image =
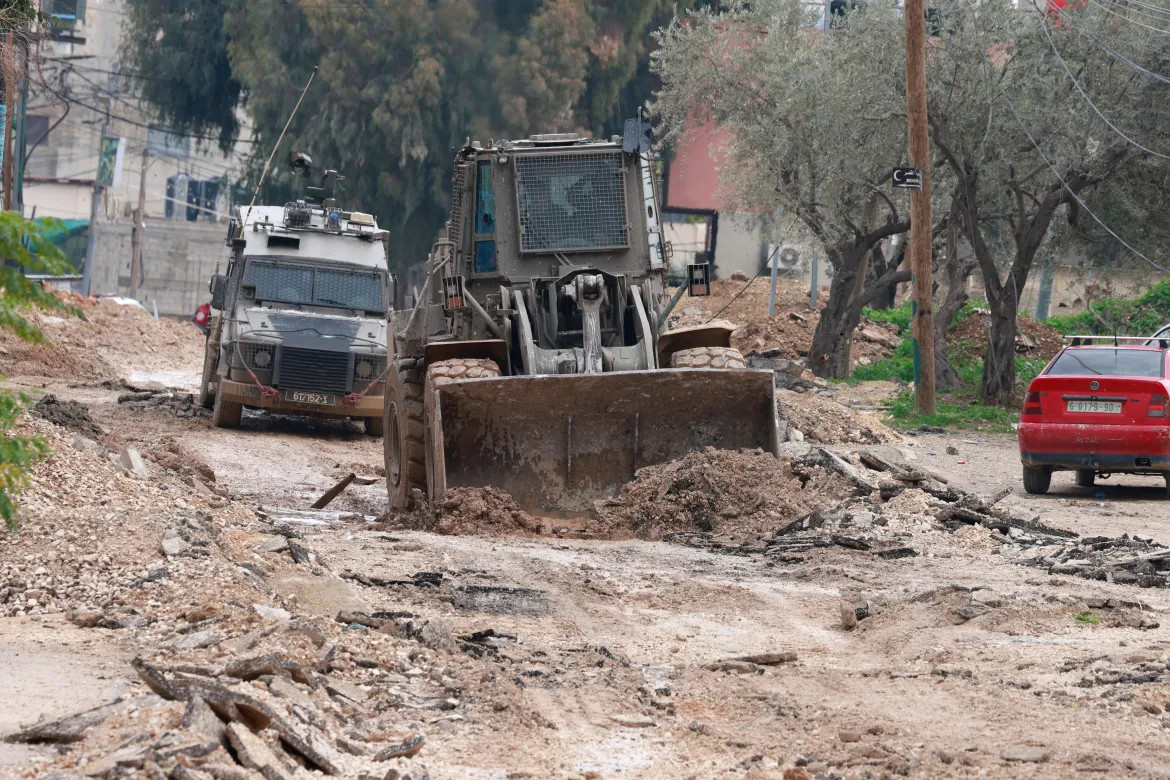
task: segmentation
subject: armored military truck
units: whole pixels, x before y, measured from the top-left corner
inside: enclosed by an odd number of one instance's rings
[[[206,344],[200,399],[217,427],[238,427],[245,406],[272,413],[360,419],[369,435],[382,436],[386,357],[386,314],[393,299],[393,277],[388,273],[387,231],[379,229],[373,215],[339,208],[332,193],[340,177],[333,171],[320,171],[320,185],[306,187],[305,198],[278,206],[237,207],[229,224],[227,243],[231,251],[226,273],[211,277],[213,318]],[[309,171],[312,162],[303,158],[298,168]]]

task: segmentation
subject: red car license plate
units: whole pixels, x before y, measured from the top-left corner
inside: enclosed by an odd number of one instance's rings
[[[337,396],[329,394],[289,390],[285,392],[284,399],[289,402],[306,404],[323,405],[335,405],[337,402]]]
[[[1071,400],[1067,402],[1067,412],[1074,412],[1103,413],[1121,414],[1121,403],[1114,401],[1078,400]]]

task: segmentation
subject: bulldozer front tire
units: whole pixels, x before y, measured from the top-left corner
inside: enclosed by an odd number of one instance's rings
[[[720,369],[734,370],[747,368],[746,362],[739,350],[728,347],[701,347],[681,350],[671,355],[671,368]]]
[[[413,502],[413,490],[427,491],[427,471],[424,432],[423,385],[422,360],[414,358],[404,358],[397,360],[396,368],[388,373],[384,414],[382,422],[386,477],[389,501],[393,508],[404,509],[410,508]]]
[[[436,388],[446,383],[466,379],[498,377],[502,374],[499,367],[492,359],[452,359],[434,362],[428,367],[425,392],[425,415],[428,422],[425,429],[425,447],[427,454],[427,494],[429,499],[433,501],[445,491],[444,475],[436,473],[436,468],[440,466],[433,454],[434,445],[431,421],[435,419]]]
[[[241,421],[243,404],[226,400],[222,393],[217,393],[214,400],[212,415],[212,422],[214,426],[221,428],[239,428]]]

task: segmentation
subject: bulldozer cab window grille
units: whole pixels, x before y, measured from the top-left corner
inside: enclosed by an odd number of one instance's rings
[[[492,178],[492,162],[487,160],[478,162],[477,167],[475,191],[475,215],[473,273],[493,273],[497,271],[497,263],[495,233],[495,205]]]
[[[514,156],[520,247],[522,253],[594,251],[624,248],[629,245],[629,229],[626,211],[625,166],[620,152],[527,155],[519,154]]]

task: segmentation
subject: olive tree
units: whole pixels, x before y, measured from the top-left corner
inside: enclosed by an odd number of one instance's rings
[[[892,284],[909,280],[909,273],[898,269],[898,258],[885,251],[886,240],[910,230],[906,199],[889,189],[892,169],[906,160],[904,78],[900,48],[875,39],[867,14],[853,13],[827,37],[815,28],[807,5],[797,0],[766,0],[732,4],[720,12],[704,11],[677,20],[659,33],[660,47],[652,63],[663,84],[652,107],[673,139],[697,123],[713,122],[730,133],[721,174],[727,200],[740,210],[770,213],[780,208],[797,219],[822,247],[832,270],[829,298],[818,323],[809,355],[809,368],[820,376],[842,378],[848,374],[851,340],[864,306],[886,294]]]

